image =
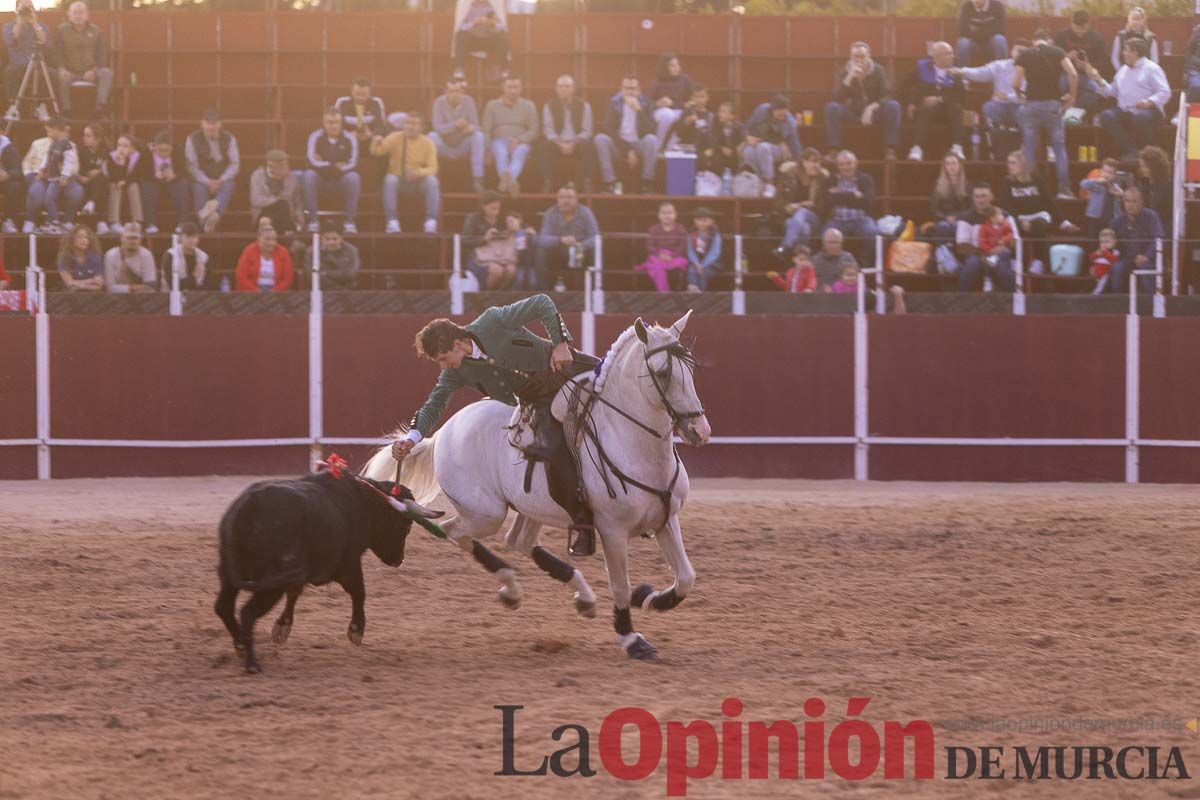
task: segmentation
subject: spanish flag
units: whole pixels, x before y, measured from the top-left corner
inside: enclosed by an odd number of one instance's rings
[[[1187,151],[1187,182],[1200,182],[1200,104],[1190,104],[1188,110]]]

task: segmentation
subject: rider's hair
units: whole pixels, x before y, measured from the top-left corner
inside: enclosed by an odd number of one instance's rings
[[[415,338],[414,347],[418,355],[433,360],[450,351],[456,340],[471,338],[467,330],[448,319],[438,318],[429,323],[418,332]]]

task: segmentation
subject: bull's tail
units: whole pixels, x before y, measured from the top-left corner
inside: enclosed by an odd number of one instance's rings
[[[436,433],[420,441],[403,461],[399,482],[409,489],[418,503],[427,504],[433,501],[440,491],[434,467],[434,452],[437,434]],[[375,452],[361,472],[363,476],[374,480],[387,481],[396,480],[396,461],[391,457],[390,446],[385,446]]]
[[[225,563],[227,577],[238,589],[251,592],[265,591],[306,583],[307,569],[300,540],[295,535],[295,525],[293,520],[269,516],[256,508],[260,494],[251,494],[246,501],[221,523],[229,529],[222,531],[222,558]],[[279,505],[273,506],[278,513]]]

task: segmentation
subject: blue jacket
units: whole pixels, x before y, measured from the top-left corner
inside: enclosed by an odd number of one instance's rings
[[[722,252],[722,238],[720,232],[714,226],[712,240],[708,249],[702,259],[696,252],[693,241],[696,234],[695,232],[690,233],[687,238],[686,256],[689,263],[697,266],[702,269],[719,269]]]
[[[611,101],[606,114],[604,130],[615,143],[620,139],[620,127],[624,102],[624,94],[618,93]],[[637,134],[639,139],[655,132],[656,126],[649,102],[643,94],[638,98],[640,107],[637,117]]]
[[[1155,240],[1164,236],[1162,224],[1157,213],[1149,208],[1143,208],[1139,215],[1131,220],[1123,209],[1114,216],[1111,226],[1117,237],[1122,259],[1131,263],[1139,255],[1145,256],[1153,262],[1156,254],[1156,244]]]
[[[803,148],[798,135],[798,130],[795,116],[790,111],[783,121],[775,119],[771,112],[771,103],[763,103],[757,106],[746,123],[746,134],[762,139],[768,143],[786,145],[791,151],[793,158],[799,158]]]

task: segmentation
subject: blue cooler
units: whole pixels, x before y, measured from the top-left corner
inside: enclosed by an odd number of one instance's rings
[[[695,194],[695,183],[697,156],[694,152],[668,151],[664,155],[666,166],[666,194],[674,196],[691,196]]]

